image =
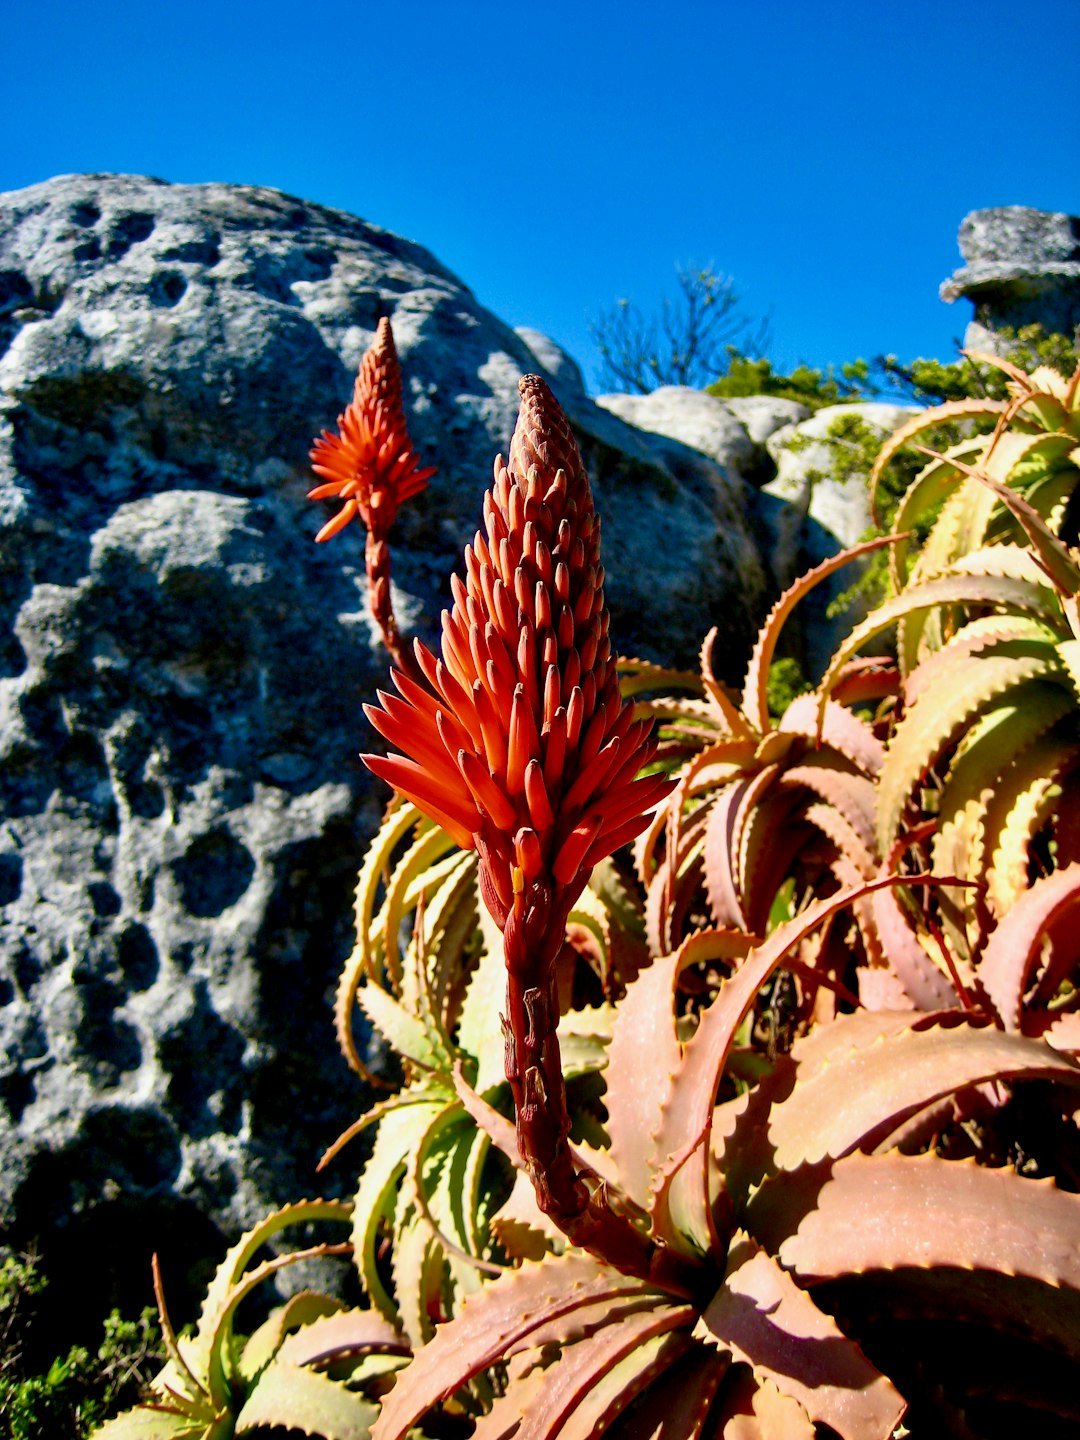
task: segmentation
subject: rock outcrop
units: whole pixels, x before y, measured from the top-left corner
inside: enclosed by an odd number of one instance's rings
[[[206,1255],[273,1205],[318,1189],[348,1188],[356,1156],[316,1181],[315,1157],[368,1100],[335,1052],[329,1014],[333,983],[350,943],[350,897],[358,860],[387,797],[355,759],[373,740],[359,706],[385,678],[385,662],[367,618],[360,534],[312,545],[321,517],[306,500],[310,440],[342,410],[380,314],[390,314],[406,378],[406,407],[416,451],[440,471],[392,534],[398,619],[431,639],[463,544],[475,529],[495,453],[508,445],[521,372],[546,366],[581,439],[604,521],[608,593],[619,650],[689,660],[709,624],[721,624],[735,674],[767,594],[742,480],[697,451],[653,438],[587,401],[574,363],[541,337],[515,335],[423,248],[353,217],[268,190],[220,185],[176,186],[138,177],[82,175],[0,196],[0,1214],[14,1244],[35,1237],[79,1260],[79,1287],[98,1307],[126,1278],[144,1298],[148,1249]]]
[[[971,212],[961,224],[958,245],[966,264],[941,285],[941,297],[949,303],[962,297],[971,300],[976,310],[964,341],[969,348],[1000,349],[998,333],[1004,328],[1015,330],[1038,322],[1046,331],[1072,335],[1080,324],[1080,217],[1014,205]]]

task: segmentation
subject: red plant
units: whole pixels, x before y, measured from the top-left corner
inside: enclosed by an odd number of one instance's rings
[[[316,542],[328,540],[358,516],[367,529],[366,564],[371,611],[395,664],[405,664],[391,600],[389,550],[386,537],[402,502],[423,491],[435,467],[421,468],[409,438],[402,401],[401,372],[389,319],[380,319],[375,340],[363,358],[355,384],[353,401],[338,419],[339,434],[324,431],[311,450],[312,469],[326,481],[309,492],[308,499],[320,500],[338,496],[346,504],[316,535]]]
[[[568,423],[543,379],[528,375],[520,381],[521,408],[506,464],[500,455],[484,503],[485,529],[465,551],[467,579],[453,578],[453,610],[443,613],[442,659],[417,642],[414,650],[427,687],[395,672],[400,698],[379,692],[380,707],[364,706],[370,721],[404,756],[363,756],[368,767],[402,792],[464,847],[478,850],[483,901],[502,930],[508,975],[506,1072],[515,1100],[519,1144],[543,1208],[583,1245],[598,1214],[583,1177],[574,1169],[566,1139],[568,1124],[556,1026],[560,1017],[554,979],[568,915],[596,862],[641,832],[672,785],[664,775],[638,776],[656,753],[649,721],[636,721],[620,694],[599,556],[599,524],[582,460]],[[637,1251],[638,1233],[625,1226]],[[611,1257],[610,1234],[602,1252]]]

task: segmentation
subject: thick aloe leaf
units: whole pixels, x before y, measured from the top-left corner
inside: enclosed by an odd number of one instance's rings
[[[427,1220],[416,1207],[399,1200],[396,1207],[391,1258],[391,1271],[400,1325],[415,1352],[431,1339],[437,1319],[443,1318],[444,1306],[445,1251]]]
[[[1039,513],[1022,495],[989,472],[993,461],[989,460],[984,468],[972,467],[957,461],[953,462],[962,472],[986,487],[1005,505],[1018,521],[1043,567],[1063,595],[1074,595],[1080,587],[1080,573],[1066,546],[1052,533]],[[1059,442],[1051,446],[1052,458],[1056,459],[1072,446],[1072,438],[1064,438],[1064,446],[1060,442],[1063,437],[1047,437],[1052,442]],[[1044,456],[1048,448],[1045,444],[1042,450]]]
[[[681,1049],[675,1034],[674,995],[679,973],[689,965],[719,959],[742,959],[750,943],[746,936],[734,932],[705,931],[689,937],[677,952],[657,958],[629,987],[617,1010],[609,1053],[606,1102],[611,1151],[623,1190],[639,1205],[648,1205],[652,1172],[649,1145],[643,1141],[659,1128],[662,1099],[669,1090],[680,1065]]]
[[[752,728],[762,735],[772,727],[766,698],[768,675],[783,626],[797,604],[814,588],[846,565],[887,545],[894,544],[899,537],[890,535],[881,537],[843,551],[829,558],[796,580],[775,603],[760,630],[748,667],[743,687],[742,710]]]
[[[963,1023],[929,1024],[925,1018],[911,1015],[909,1025],[859,1043],[860,1023],[845,1016],[814,1032],[816,1071],[804,1076],[799,1042],[749,1096],[746,1109],[726,1143],[729,1189],[743,1196],[768,1175],[846,1154],[855,1149],[887,1145],[903,1121],[945,1096],[994,1080],[1046,1080],[1080,1087],[1080,1067],[1040,1041],[1003,1033],[994,1026]],[[832,1060],[822,1065],[820,1058],[831,1040]]]
[[[311,1291],[301,1291],[288,1299],[285,1304],[276,1308],[267,1319],[249,1338],[243,1349],[238,1367],[239,1376],[248,1381],[252,1380],[281,1349],[283,1342],[290,1332],[309,1325],[315,1320],[332,1315],[343,1308],[342,1303],[334,1298]]]
[[[327,1314],[306,1324],[288,1336],[278,1351],[281,1360],[292,1365],[325,1365],[344,1359],[374,1353],[402,1356],[410,1354],[409,1346],[399,1331],[375,1311],[367,1309],[340,1309],[335,1313]]]
[[[407,910],[415,906],[417,894],[426,887],[434,888],[461,864],[457,853],[447,856],[447,852],[455,848],[453,840],[445,831],[425,820],[411,846],[395,863],[387,881],[385,898],[377,922],[382,936],[383,964],[390,982],[395,988],[400,986],[402,977],[399,939],[403,918]]]
[[[1080,745],[1074,735],[1056,729],[1035,740],[1000,776],[986,811],[986,897],[990,910],[999,918],[1006,914],[1029,887],[1029,862],[1031,841],[1040,827],[1052,817],[1057,807],[1060,778],[1080,761]]]
[[[416,807],[407,802],[390,809],[366,854],[359,875],[355,904],[357,944],[339,979],[335,1002],[335,1025],[340,1047],[351,1067],[367,1080],[372,1078],[358,1052],[352,1030],[353,1015],[357,991],[365,978],[379,978],[382,967],[382,937],[374,933],[373,923],[378,896],[386,875],[390,873],[394,854],[406,836],[423,818]]]
[[[709,1136],[716,1093],[728,1053],[738,1029],[763,984],[791,950],[828,919],[881,886],[897,883],[892,876],[814,903],[794,919],[779,926],[766,941],[751,951],[737,972],[722,983],[716,998],[701,1014],[697,1029],[683,1050],[683,1062],[665,1096],[655,1146],[658,1172],[653,1182],[652,1218],[656,1233],[670,1245],[683,1250],[707,1249],[712,1205],[708,1175]]]
[[[874,828],[875,791],[871,778],[858,772],[834,752],[822,750],[807,754],[796,764],[786,768],[780,780],[782,786],[802,786],[816,794],[829,806],[835,808],[857,834],[866,851],[872,851],[875,843]]]
[[[94,1440],[227,1440],[232,1432],[232,1416],[223,1416],[216,1424],[192,1420],[185,1416],[143,1406],[139,1406],[108,1421],[94,1432]]]
[[[771,1382],[786,1396],[798,1403],[813,1421],[831,1426],[845,1440],[889,1440],[906,1404],[893,1386],[779,1265],[749,1235],[738,1231],[730,1248],[725,1281],[704,1310],[696,1334],[712,1336],[739,1361],[749,1364],[757,1378]]]
[[[924,1011],[933,1011],[958,1007],[962,1001],[950,977],[934,964],[912,931],[903,913],[901,899],[891,890],[881,890],[870,897],[874,920],[888,966],[902,987],[907,1002]]]
[[[823,719],[820,712],[819,697],[811,692],[796,698],[787,709],[778,727],[783,732],[802,735],[818,744],[823,744],[848,760],[863,774],[876,777],[884,760],[884,747],[867,725],[843,706],[830,701],[826,702]]]
[[[505,1075],[505,1057],[501,1013],[505,1006],[506,974],[501,933],[485,908],[481,907],[480,926],[484,944],[462,1004],[457,1040],[460,1049],[476,1061],[475,1086],[482,1093],[503,1082]]]
[[[984,608],[994,608],[1034,615],[1053,627],[1059,620],[1059,613],[1053,593],[1047,587],[1035,587],[1009,577],[997,576],[973,576],[960,574],[927,581],[878,607],[865,621],[855,627],[836,652],[824,677],[816,697],[820,725],[832,683],[839,676],[844,664],[866,644],[908,614],[942,605],[968,605]]]
[[[428,1027],[424,1022],[396,1001],[389,992],[374,983],[361,986],[356,998],[364,1012],[398,1054],[424,1069],[435,1070],[447,1070],[452,1062],[449,1044],[438,1031]]]
[[[1074,706],[1070,696],[1062,687],[1041,685],[1023,687],[1015,703],[1002,704],[977,720],[958,748],[938,802],[939,826],[933,844],[933,868],[937,873],[958,875],[974,880],[982,880],[986,812],[1002,774],[1015,759]],[[948,898],[968,924],[976,899],[966,890]],[[962,920],[965,949],[971,942]]]
[[[749,930],[738,891],[735,837],[740,807],[751,788],[755,777],[747,776],[732,783],[716,797],[710,808],[705,839],[704,856],[706,888],[711,913],[716,926]]]
[[[814,1440],[819,1432],[800,1404],[784,1394],[766,1378],[757,1378],[747,1365],[738,1365],[725,1386],[712,1420],[718,1440]]]
[[[279,1426],[326,1440],[368,1440],[370,1428],[378,1414],[378,1407],[325,1376],[301,1367],[275,1361],[262,1373],[249,1394],[236,1420],[236,1433],[242,1435],[262,1427]]]
[[[709,1345],[695,1342],[685,1355],[667,1366],[662,1374],[654,1378],[645,1392],[638,1397],[628,1411],[613,1422],[605,1432],[613,1440],[699,1440],[707,1425],[713,1434],[711,1407],[719,1389],[730,1368],[730,1357]]]
[[[961,737],[979,715],[1000,702],[1023,708],[1030,698],[1035,714],[1054,704],[1054,696],[1041,697],[1038,690],[1062,671],[1053,647],[1006,640],[971,664],[958,664],[954,671],[947,672],[922,702],[911,707],[893,733],[879,783],[878,804],[878,844],[882,855],[890,850],[904,810],[915,787],[947,746]]]
[[[876,510],[876,489],[884,470],[895,457],[916,435],[923,434],[941,424],[963,419],[999,414],[1005,410],[1005,402],[981,398],[971,398],[952,402],[920,412],[896,430],[882,445],[869,476],[870,502],[875,514],[875,523],[880,524]],[[918,505],[912,504],[911,509],[916,514],[930,501]],[[979,442],[977,438],[967,442],[974,448]]]
[[[273,1213],[244,1235],[229,1251],[212,1280],[203,1303],[195,1337],[190,1350],[192,1368],[200,1379],[204,1379],[213,1404],[221,1409],[230,1397],[226,1371],[232,1363],[232,1317],[239,1302],[265,1278],[293,1260],[306,1257],[311,1251],[298,1252],[295,1256],[282,1255],[249,1271],[249,1266],[259,1250],[282,1231],[292,1225],[323,1221],[348,1223],[351,1218],[351,1207],[337,1202],[315,1200],[295,1203]],[[316,1254],[324,1247],[315,1247]]]
[[[511,1259],[540,1261],[550,1249],[561,1254],[565,1247],[566,1237],[539,1208],[533,1184],[524,1170],[520,1169],[515,1172],[513,1187],[510,1195],[490,1221],[490,1229]]]
[[[545,1385],[536,1391],[522,1416],[519,1440],[581,1440],[604,1433],[607,1427],[657,1375],[681,1358],[691,1346],[689,1331],[697,1317],[693,1306],[656,1306],[627,1313],[599,1313],[583,1338],[561,1350],[558,1361],[545,1371]]]
[[[434,1118],[444,1112],[450,1101],[438,1099],[392,1109],[381,1120],[372,1153],[362,1172],[353,1213],[353,1244],[355,1260],[367,1293],[379,1312],[394,1326],[399,1320],[398,1309],[382,1283],[376,1263],[376,1253],[382,1224],[394,1215],[399,1186],[409,1158]]]
[[[980,980],[1007,1030],[1017,1031],[1022,1028],[1023,1001],[1031,973],[1041,959],[1044,939],[1049,931],[1067,922],[1075,935],[1075,913],[1080,903],[1080,864],[1075,863],[1036,882],[1000,921],[988,940],[979,969]],[[1070,946],[1070,957],[1075,954],[1075,946]]]
[[[1006,1328],[1019,1328],[1074,1358],[1080,1358],[1080,1197],[1057,1189],[1052,1182],[1020,1178],[1013,1171],[942,1160],[934,1155],[853,1155],[768,1181],[749,1205],[750,1227],[802,1284],[874,1271],[951,1268],[962,1272],[956,1291],[957,1314],[968,1302],[974,1310],[981,1294],[980,1271],[1004,1278],[985,1319]],[[1013,1290],[1013,1305],[1003,1304],[1015,1279]]]
[[[654,1295],[658,1293],[639,1279],[624,1276],[586,1255],[573,1252],[561,1257],[549,1257],[539,1264],[527,1263],[469,1296],[456,1316],[438,1329],[434,1337],[399,1375],[372,1430],[373,1440],[402,1440],[409,1429],[432,1407],[512,1349],[528,1342],[529,1336],[543,1324],[598,1301],[615,1302],[624,1297]]]

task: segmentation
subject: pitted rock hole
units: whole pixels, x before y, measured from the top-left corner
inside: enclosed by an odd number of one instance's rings
[[[245,1043],[239,1032],[220,1018],[211,1006],[204,984],[196,989],[196,1009],[160,1039],[158,1050],[159,1061],[168,1073],[167,1102],[169,1111],[182,1132],[196,1139],[220,1133],[237,1134],[242,1123],[245,1082],[242,1065]]]
[[[20,854],[12,852],[0,853],[0,906],[11,904],[18,899],[22,889],[23,861]]]
[[[142,212],[134,212],[118,218],[110,228],[107,257],[112,260],[120,259],[132,246],[145,240],[151,235],[155,227],[155,219],[153,215]]]
[[[101,217],[101,212],[98,206],[92,202],[82,202],[72,207],[71,218],[73,223],[84,228],[89,228],[96,224]]]
[[[178,272],[170,271],[156,273],[151,281],[148,292],[152,305],[158,308],[171,308],[179,302],[187,290],[187,280]]]
[[[174,862],[172,868],[180,887],[184,904],[192,914],[204,918],[214,918],[241,899],[254,876],[255,862],[250,852],[226,827],[220,826],[197,838],[180,859]]]
[[[179,243],[162,251],[159,258],[164,261],[175,261],[203,265],[211,268],[220,262],[220,238],[208,236]]]
[[[99,259],[101,255],[101,246],[97,235],[93,235],[81,242],[74,247],[73,256],[76,261],[93,261]]]
[[[157,978],[160,967],[159,953],[152,936],[144,925],[134,921],[121,933],[117,948],[117,959],[130,990],[141,991],[149,988]]]
[[[108,981],[90,980],[79,986],[83,1007],[83,1014],[76,1029],[76,1045],[85,1067],[99,1083],[108,1086],[116,1086],[124,1074],[137,1070],[142,1061],[142,1047],[137,1032],[129,1023],[115,1014],[116,1007],[123,1001],[123,991]]]
[[[120,897],[110,883],[102,881],[98,881],[88,884],[88,891],[95,916],[102,918],[108,918],[115,915],[119,912],[121,904]]]

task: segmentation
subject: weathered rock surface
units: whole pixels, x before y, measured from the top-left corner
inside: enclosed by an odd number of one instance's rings
[[[998,332],[1003,328],[1017,329],[1037,322],[1047,331],[1072,335],[1080,323],[1080,217],[1017,206],[1005,206],[971,212],[960,225],[959,247],[966,264],[941,285],[941,297],[949,303],[963,297],[972,301],[976,312],[964,340],[968,347],[998,349]]]
[[[776,465],[776,477],[764,487],[766,492],[789,503],[794,510],[808,516],[831,535],[830,551],[857,544],[872,523],[866,469],[858,468],[838,476],[837,450],[855,449],[854,437],[869,430],[877,440],[888,436],[916,412],[911,408],[882,402],[863,402],[823,407],[810,418],[774,431],[765,444]]]
[[[321,516],[306,502],[308,445],[349,399],[355,368],[383,312],[391,316],[406,378],[406,404],[416,450],[440,471],[392,535],[399,618],[430,638],[463,544],[476,527],[495,452],[506,448],[516,412],[518,375],[545,363],[580,436],[603,519],[613,631],[620,650],[688,660],[709,624],[721,624],[735,670],[767,595],[741,481],[699,453],[649,436],[587,400],[570,357],[514,334],[423,248],[349,216],[260,188],[171,185],[138,177],[76,175],[0,196],[0,1196],[0,1214],[17,1244],[39,1234],[79,1256],[81,1288],[98,1304],[128,1262],[145,1297],[146,1253],[205,1254],[277,1202],[349,1184],[351,1163],[316,1181],[314,1158],[366,1102],[332,1042],[329,996],[350,942],[350,895],[360,854],[387,798],[355,759],[373,740],[359,705],[385,677],[385,662],[367,619],[360,532],[315,547]]]

